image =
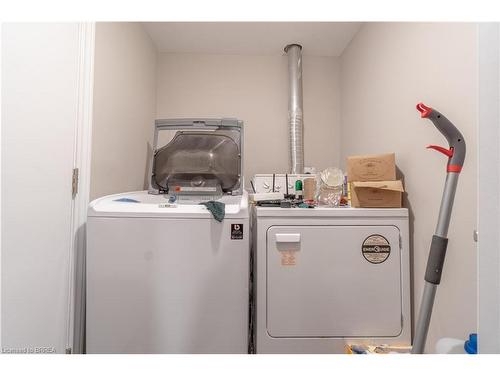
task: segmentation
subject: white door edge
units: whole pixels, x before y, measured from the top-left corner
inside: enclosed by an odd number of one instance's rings
[[[85,227],[87,216],[87,208],[89,203],[90,189],[91,148],[93,101],[94,67],[95,37],[95,23],[79,23],[79,58],[78,81],[78,107],[76,123],[77,127],[75,134],[75,141],[74,168],[78,168],[78,178],[77,193],[74,197],[72,208],[72,243],[69,260],[70,270],[69,275],[68,326],[66,348],[75,353],[82,353],[84,349],[85,309],[84,255],[85,249]]]
[[[478,306],[478,337],[479,353],[500,353],[500,348],[500,235],[500,201],[499,197],[500,185],[500,80],[500,25],[496,23],[485,23],[479,25],[479,83],[478,170]]]
[[[2,271],[1,273],[2,267],[2,245],[1,247],[2,241],[2,235],[1,231],[2,225],[1,215],[2,209],[2,176],[0,172],[0,315],[2,310]],[[2,348],[2,325],[0,322],[0,348]],[[1,133],[2,135],[1,120],[0,123],[0,146],[2,143],[2,138]],[[2,68],[1,48],[0,51],[0,73]],[[0,26],[0,41],[2,41],[2,29]],[[0,151],[0,167],[2,164],[2,154]],[[1,114],[1,108],[0,110],[0,116]]]

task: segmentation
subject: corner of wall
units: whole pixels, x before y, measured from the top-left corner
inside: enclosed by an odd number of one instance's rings
[[[92,160],[91,199],[104,195],[126,191],[144,189],[148,182],[147,167],[152,153],[151,146],[154,122],[156,115],[156,92],[158,52],[151,38],[139,22],[105,22],[96,24],[96,40],[95,69],[93,134]]]

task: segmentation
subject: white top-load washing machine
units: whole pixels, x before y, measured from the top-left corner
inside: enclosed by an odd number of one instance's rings
[[[408,209],[322,208],[287,208],[257,207],[253,209],[254,263],[253,273],[254,315],[254,348],[257,353],[343,353],[348,344],[388,344],[406,346],[411,344],[410,271]]]
[[[131,192],[103,197],[92,202],[89,206],[87,228],[86,352],[91,353],[248,353],[249,267],[249,216],[246,192],[242,190],[241,166],[242,124],[239,120],[157,120],[155,128],[155,153],[152,161],[150,191]],[[214,201],[225,204],[225,218],[219,223],[201,202]]]

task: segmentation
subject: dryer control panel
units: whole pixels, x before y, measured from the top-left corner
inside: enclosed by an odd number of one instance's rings
[[[295,194],[295,182],[300,179],[302,181],[306,178],[316,178],[316,174],[256,174],[251,181],[256,193],[271,193],[273,192],[287,194]]]

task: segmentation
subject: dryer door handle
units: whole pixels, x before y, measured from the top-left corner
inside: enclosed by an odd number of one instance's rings
[[[276,242],[279,243],[300,243],[301,236],[300,233],[278,233],[274,236],[276,236]]]

